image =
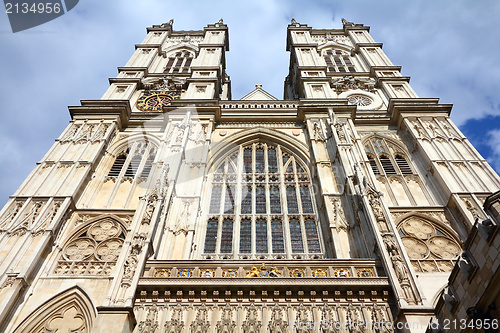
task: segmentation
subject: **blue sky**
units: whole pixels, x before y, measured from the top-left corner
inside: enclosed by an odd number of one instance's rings
[[[12,33],[5,13],[0,13],[0,74],[2,78],[0,105],[1,118],[0,127],[0,207],[6,202],[48,150],[70,120],[67,105],[80,105],[80,99],[99,99],[108,87],[108,78],[117,75],[116,67],[123,66],[134,51],[134,45],[143,41],[146,27],[174,19],[174,30],[198,30],[222,18],[229,27],[230,50],[227,54],[227,72],[231,76],[233,99],[239,99],[254,88],[254,84],[260,82],[265,90],[281,99],[283,95],[283,82],[288,72],[289,56],[285,49],[286,28],[292,17],[315,28],[341,28],[341,18],[370,26],[375,41],[384,43],[383,49],[395,65],[401,65],[403,75],[410,76],[412,86],[420,97],[439,97],[441,103],[454,103],[452,118],[495,169],[500,172],[500,36],[497,25],[500,14],[500,2],[481,0],[472,2],[463,0],[447,1],[288,1],[258,0],[249,2],[221,1],[80,0],[79,4],[70,12],[55,20],[24,32]]]

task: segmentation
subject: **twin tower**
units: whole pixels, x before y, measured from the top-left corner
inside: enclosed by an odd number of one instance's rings
[[[436,98],[419,98],[405,78],[369,34],[369,27],[343,20],[343,29],[314,29],[293,20],[287,30],[287,49],[290,53],[290,66],[281,101],[258,86],[240,100],[231,100],[231,81],[226,72],[225,52],[229,50],[228,29],[222,20],[199,31],[173,31],[173,21],[148,28],[146,37],[118,73],[100,100],[82,100],[81,106],[70,106],[71,122],[0,213],[0,330],[7,332],[138,332],[424,332],[437,307],[456,319],[468,316],[453,288],[447,287],[449,275],[462,274],[455,264],[463,257],[468,234],[500,204],[492,194],[500,188],[500,179],[449,118],[452,105],[440,104]],[[478,267],[493,267],[499,257],[469,258]],[[487,197],[490,208],[482,208]],[[444,300],[453,306],[439,306]]]

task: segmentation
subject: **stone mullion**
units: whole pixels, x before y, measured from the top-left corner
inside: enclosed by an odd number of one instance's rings
[[[308,131],[310,144],[312,148],[313,155],[310,161],[314,161],[316,165],[319,185],[322,189],[331,187],[329,186],[322,186],[328,181],[320,176],[322,173],[319,168],[320,163],[322,169],[324,164],[327,167],[331,167],[331,161],[336,159],[334,158],[329,158],[327,146],[327,142],[323,133],[323,129],[318,124],[323,122],[319,119],[313,125],[313,120],[308,120],[306,127]],[[333,242],[333,253],[336,258],[344,258],[349,255],[342,250],[340,238],[337,228],[329,228]],[[322,205],[329,208],[328,201],[332,193],[322,193]],[[333,211],[330,209],[326,209],[326,218],[330,221],[334,221]],[[318,220],[317,227],[319,233],[320,224]],[[331,129],[332,133],[336,130],[335,129]],[[315,133],[316,131],[320,131],[320,133]],[[325,248],[323,253],[326,254]]]
[[[360,167],[362,162],[360,158],[352,151],[353,146],[348,140],[349,145],[346,150],[346,154],[340,154],[341,158],[341,162],[345,170],[353,170],[353,177],[347,177],[347,184],[350,188],[351,193],[356,193],[361,200],[359,200],[370,229],[377,245],[381,253],[381,258],[384,268],[392,282],[393,289],[398,300],[398,304],[400,308],[405,307],[409,304],[417,304],[421,302],[421,294],[416,283],[414,273],[399,236],[395,231],[395,227],[388,209],[379,197],[379,193],[370,188],[370,184],[366,187],[364,179],[365,177]],[[405,279],[401,281],[396,275],[396,267],[406,273]],[[382,235],[386,235],[385,239],[392,240],[390,251],[384,240]],[[405,295],[400,283],[407,283],[410,285],[405,288],[406,293],[411,295]],[[338,143],[339,137],[337,130],[333,137]],[[332,112],[330,115],[332,123],[337,122]],[[367,190],[372,192],[369,193],[371,199],[369,200],[367,194]],[[402,257],[396,263],[396,256]]]
[[[45,229],[39,239],[30,233],[29,231],[25,234],[26,238],[32,238],[31,242],[25,246],[26,248],[22,249],[23,245],[16,248],[17,254],[13,259],[17,258],[16,263],[12,262],[10,271],[6,274],[6,278],[0,286],[0,326],[4,325],[4,321],[12,315],[13,306],[20,297],[26,286],[31,285],[35,275],[37,267],[44,261],[44,253],[49,253],[55,238],[55,233],[61,226],[70,207],[71,202],[70,198],[66,198],[59,208],[56,214]],[[23,263],[21,258],[30,247],[35,247],[31,253],[31,258],[37,258],[37,260],[30,261]],[[44,211],[36,219],[44,218],[50,202],[46,202]]]

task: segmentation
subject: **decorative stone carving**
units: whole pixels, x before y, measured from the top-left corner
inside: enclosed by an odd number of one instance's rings
[[[173,228],[173,232],[176,236],[180,234],[180,233],[184,233],[184,235],[187,235],[190,221],[191,214],[191,210],[190,208],[193,201],[192,199],[183,199],[182,201],[183,207],[182,211]]]
[[[124,228],[116,221],[110,217],[105,217],[91,224],[88,228],[80,229],[79,234],[65,246],[62,251],[62,259],[58,263],[55,270],[55,274],[74,275],[105,275],[109,274],[114,266],[123,246],[125,235]]]
[[[283,316],[282,310],[278,303],[275,303],[273,307],[271,309],[271,319],[268,324],[268,328],[270,332],[286,332],[288,328],[288,323]]]
[[[314,122],[313,125],[313,136],[314,140],[323,142],[325,141],[325,137],[321,128],[319,122]]]
[[[15,201],[15,202],[11,207],[9,211],[5,217],[3,219],[0,224],[0,228],[5,228],[9,226],[9,225],[16,217],[19,214],[20,210],[24,204],[24,201]]]
[[[345,91],[352,90],[364,90],[370,92],[375,92],[375,85],[376,81],[372,78],[362,78],[354,77],[351,75],[347,75],[341,78],[333,78],[331,82],[331,87],[339,94]]]
[[[331,201],[333,207],[334,219],[334,223],[337,229],[341,229],[345,231],[349,231],[349,225],[346,220],[343,208],[342,207],[341,200],[342,199],[333,197],[332,196]]]
[[[164,332],[167,333],[181,333],[185,325],[183,319],[183,309],[181,305],[177,304],[173,310],[172,315],[170,320],[165,322],[164,327]]]
[[[370,191],[368,194],[368,200],[370,205],[372,209],[372,211],[376,219],[379,230],[382,233],[389,232],[386,220],[379,197],[379,194],[374,192],[375,191]]]
[[[463,199],[464,202],[468,211],[470,212],[473,217],[474,221],[479,220],[481,219],[480,214],[479,216],[478,210],[471,202],[471,201],[467,199]]]
[[[0,286],[0,290],[1,292],[4,288],[11,287],[14,283],[16,279],[16,275],[8,275],[6,279],[4,281]]]
[[[346,135],[345,133],[343,124],[341,122],[337,121],[338,122],[335,122],[334,126],[336,130],[340,143],[345,143],[347,142]]]
[[[257,308],[255,306],[253,302],[249,307],[246,308],[246,316],[245,320],[242,324],[242,327],[243,333],[253,333],[260,332],[262,327],[262,322],[258,320]]]
[[[352,22],[350,22],[346,20],[343,18],[342,17],[342,22],[344,27],[353,27],[356,25]]]
[[[140,322],[138,325],[137,329],[139,333],[155,333],[156,330],[158,326],[158,308],[157,306],[154,302],[153,305],[148,307],[148,311],[146,319]]]
[[[210,327],[210,323],[207,319],[207,314],[208,310],[206,305],[203,302],[202,305],[198,307],[195,320],[191,323],[190,328],[190,332],[195,333],[204,333],[208,332]]]
[[[157,77],[145,78],[141,80],[142,85],[147,92],[152,91],[182,91],[186,84],[186,80],[182,79],[172,76],[165,76],[161,77]]]
[[[222,310],[221,316],[221,320],[217,322],[216,327],[217,332],[220,333],[231,333],[235,332],[236,323],[232,320],[233,310],[230,304],[226,303]]]

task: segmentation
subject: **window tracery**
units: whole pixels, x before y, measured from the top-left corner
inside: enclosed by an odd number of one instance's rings
[[[121,177],[131,180],[137,176],[139,182],[145,180],[149,176],[156,153],[156,147],[146,142],[137,142],[122,152],[118,154],[108,174],[108,179],[110,178],[117,179]]]
[[[84,228],[79,230],[63,248],[60,260],[59,260],[54,274],[60,275],[109,275],[115,265],[122,248],[126,235],[125,227],[113,218],[108,216],[91,223]]]
[[[312,194],[310,177],[306,169],[298,159],[279,145],[258,142],[240,147],[225,158],[215,169],[212,179],[210,195],[207,203],[208,217],[205,233],[203,256],[207,258],[217,257],[230,258],[291,258],[322,257],[323,250],[314,199]]]
[[[453,266],[452,260],[456,260],[462,251],[461,247],[450,231],[443,227],[426,219],[416,216],[412,216],[399,223],[398,230],[403,244],[409,257],[418,268],[418,271],[449,271]]]
[[[364,146],[368,159],[369,166],[379,182],[383,190],[388,193],[387,199],[391,201],[389,204],[402,206],[415,205],[429,205],[430,199],[422,185],[418,175],[409,162],[407,153],[391,140],[377,136],[372,136],[364,142]]]
[[[327,65],[328,72],[334,73],[356,72],[355,67],[351,60],[349,53],[343,50],[337,49],[328,50],[322,54]]]
[[[182,50],[177,52],[169,57],[166,65],[163,72],[166,74],[183,73],[189,73],[190,66],[194,57],[192,52],[186,50]]]

